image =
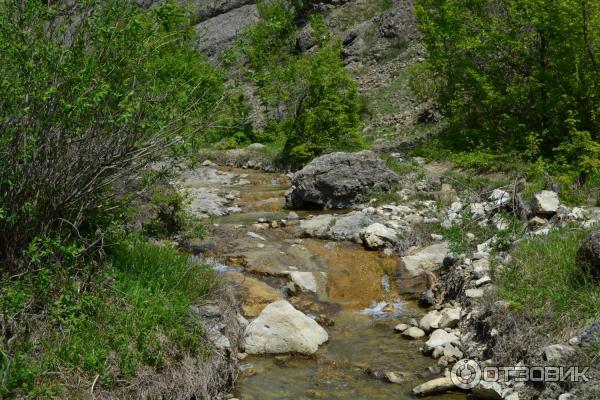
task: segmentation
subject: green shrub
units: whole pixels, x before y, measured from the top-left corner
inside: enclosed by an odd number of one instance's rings
[[[35,237],[78,232],[83,235],[82,226],[90,221],[89,215],[99,215],[115,208],[113,185],[139,173],[152,157],[210,125],[224,92],[224,75],[210,65],[204,57],[190,47],[191,34],[185,13],[169,3],[143,12],[133,1],[97,1],[53,2],[8,0],[0,2],[0,163],[0,207],[3,215],[0,227],[0,261],[4,268],[14,268],[22,251]],[[89,232],[95,234],[99,225],[88,224]]]

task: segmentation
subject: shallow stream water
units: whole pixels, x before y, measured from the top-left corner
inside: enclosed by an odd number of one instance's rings
[[[241,361],[241,377],[233,393],[238,398],[244,400],[297,399],[414,399],[411,390],[414,386],[433,378],[427,367],[436,366],[436,360],[421,355],[419,348],[423,342],[406,340],[394,331],[393,327],[398,323],[419,317],[423,312],[412,302],[404,300],[396,293],[392,277],[398,261],[395,257],[387,257],[377,252],[367,251],[357,244],[301,238],[297,226],[255,231],[257,219],[278,220],[286,217],[289,211],[284,209],[283,195],[288,186],[287,178],[283,175],[247,170],[227,169],[245,179],[233,188],[240,193],[235,203],[243,212],[215,219],[218,228],[215,235],[220,242],[214,256],[230,266],[233,260],[245,260],[237,269],[276,288],[282,288],[287,281],[278,273],[284,263],[294,263],[283,267],[325,273],[327,278],[320,286],[316,294],[302,294],[287,299],[297,308],[309,315],[324,315],[335,324],[326,327],[330,340],[313,356],[251,356]],[[383,371],[395,371],[406,375],[406,382],[402,384],[390,384],[383,376]],[[441,400],[462,400],[466,398],[462,392],[435,396]],[[314,211],[296,211],[302,217],[318,213]],[[248,231],[260,235],[264,240],[247,235]]]

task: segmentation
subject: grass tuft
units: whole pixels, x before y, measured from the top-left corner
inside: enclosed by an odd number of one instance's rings
[[[512,264],[496,274],[499,286],[499,295],[510,302],[515,309],[549,329],[545,332],[559,334],[564,327],[576,327],[584,324],[588,319],[600,317],[600,286],[593,284],[588,277],[581,271],[576,262],[576,255],[581,242],[589,231],[573,227],[565,227],[544,237],[534,237],[525,239],[518,244],[512,255]]]

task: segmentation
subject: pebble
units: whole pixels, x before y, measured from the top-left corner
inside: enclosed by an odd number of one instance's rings
[[[471,298],[479,298],[483,297],[484,293],[482,289],[467,289],[465,292],[466,297]]]

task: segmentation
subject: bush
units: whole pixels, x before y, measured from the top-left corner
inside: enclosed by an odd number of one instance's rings
[[[112,184],[139,172],[152,157],[195,132],[198,126],[204,127],[223,94],[223,77],[203,57],[188,46],[190,36],[185,14],[178,8],[168,4],[142,12],[133,1],[97,1],[53,2],[8,0],[0,2],[0,169],[0,206],[2,222],[0,226],[0,264],[14,268],[23,249],[36,237],[51,235],[86,234],[81,229],[86,222],[92,234],[97,231],[98,225],[90,222],[91,215],[100,215],[114,208]]]
[[[360,119],[364,106],[359,96],[356,84],[345,70],[341,58],[342,45],[327,30],[322,16],[314,15],[311,19],[313,37],[317,44],[317,50],[310,54],[295,54],[295,39],[294,10],[279,1],[261,3],[260,8],[262,21],[248,32],[245,50],[252,68],[251,75],[258,87],[258,92],[272,119],[268,124],[266,136],[285,143],[281,160],[288,164],[300,165],[323,153],[335,150],[353,150],[363,147],[359,134]]]

